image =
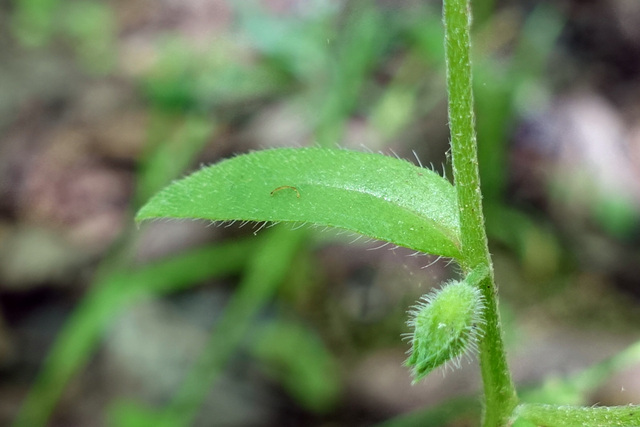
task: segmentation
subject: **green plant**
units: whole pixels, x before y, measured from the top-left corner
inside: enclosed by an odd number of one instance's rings
[[[411,324],[416,328],[411,339],[413,349],[408,364],[413,366],[417,380],[436,367],[461,356],[477,343],[484,388],[483,425],[626,426],[640,424],[640,407],[574,407],[520,403],[507,365],[492,266],[483,217],[474,122],[470,51],[470,8],[468,0],[444,0],[445,45],[452,162],[455,187],[436,173],[400,160],[379,155],[317,148],[265,150],[236,157],[200,171],[167,187],[139,211],[137,220],[166,217],[179,218],[204,218],[216,221],[248,221],[297,222],[339,227],[420,251],[453,258],[460,266],[465,279],[448,285],[416,307]]]

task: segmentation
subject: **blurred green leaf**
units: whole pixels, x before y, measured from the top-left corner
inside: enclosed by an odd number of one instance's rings
[[[112,5],[99,1],[85,0],[62,2],[58,0],[18,0],[12,15],[12,33],[21,44],[31,47],[43,47],[59,36],[64,36],[73,43],[77,55],[85,70],[97,73],[104,73],[109,71],[116,62],[116,52],[115,48],[117,25],[113,12]]]
[[[171,427],[176,425],[180,422],[173,416],[158,412],[134,402],[127,400],[120,400],[110,406],[108,414],[108,425],[122,427],[144,427],[148,426],[159,427]]]
[[[142,87],[149,100],[158,108],[162,108],[172,111],[203,110],[229,103],[235,103],[266,96],[282,90],[289,81],[284,73],[265,61],[253,61],[246,59],[251,54],[245,47],[226,41],[221,41],[215,44],[207,51],[203,53],[178,37],[166,39],[162,45],[158,46],[159,58],[151,71],[142,80]]]
[[[54,23],[60,2],[57,0],[19,0],[15,2],[15,11],[12,17],[12,28],[14,36],[23,44],[29,46],[40,46],[48,42],[54,30]]]
[[[204,169],[170,185],[155,196],[138,212],[137,220],[167,217],[172,218],[199,218],[221,221],[235,220],[301,222],[342,228],[423,252],[456,258],[460,255],[456,193],[452,185],[433,171],[415,166],[405,161],[377,154],[315,148],[265,150],[236,157]]]
[[[292,266],[292,260],[300,248],[307,234],[299,230],[294,232],[278,227],[269,230],[248,258],[246,267],[242,280],[220,319],[216,324],[214,331],[198,359],[187,375],[183,383],[177,391],[169,405],[157,411],[150,411],[143,408],[136,410],[131,406],[123,411],[116,406],[116,413],[122,426],[134,426],[142,420],[147,420],[146,425],[153,425],[158,418],[163,420],[162,426],[181,427],[191,425],[208,395],[212,386],[253,325],[257,314],[270,300],[277,289],[284,281]]]
[[[210,277],[225,275],[240,269],[251,252],[256,240],[238,241],[213,247],[206,247],[133,271],[117,272],[110,275],[96,285],[75,310],[50,351],[44,365],[14,423],[15,427],[34,427],[44,425],[70,379],[85,365],[98,344],[101,334],[108,323],[120,310],[145,296],[162,294],[187,287]]]
[[[269,372],[282,383],[291,394],[295,398],[306,407],[317,412],[322,412],[331,408],[336,402],[340,388],[340,383],[336,363],[321,341],[308,330],[301,325],[290,321],[278,320],[267,325],[255,334],[256,342],[253,350],[255,355],[267,364]]]
[[[237,10],[243,30],[252,45],[262,54],[278,61],[285,70],[301,81],[313,82],[313,78],[322,71],[327,60],[327,54],[328,34],[332,31],[330,27],[330,20],[335,14],[336,7],[327,3],[307,1],[304,6],[305,14],[281,15],[268,12],[261,2],[247,1],[233,3],[233,7]]]
[[[600,224],[609,234],[622,241],[633,238],[634,234],[634,228],[637,227],[640,216],[636,201],[629,197],[612,192],[594,201],[592,208],[595,216]]]
[[[363,86],[371,74],[374,66],[380,60],[385,48],[388,44],[390,36],[394,31],[391,27],[387,26],[384,31],[379,31],[385,24],[382,15],[366,1],[356,1],[350,3],[351,10],[346,11],[344,26],[336,33],[335,37],[327,41],[327,48],[331,53],[327,58],[327,63],[325,67],[329,73],[325,84],[316,84],[311,88],[316,90],[321,100],[318,110],[314,116],[318,118],[315,127],[315,139],[319,145],[327,147],[332,146],[341,139],[345,123],[363,95]]]
[[[149,136],[150,142],[149,152],[143,159],[139,173],[137,201],[145,200],[181,174],[189,165],[210,139],[217,126],[210,117],[196,115],[178,116],[156,112],[152,117],[152,123]]]
[[[76,2],[69,2],[64,11],[62,22],[63,28],[67,35],[71,37],[75,45],[77,54],[84,67],[90,71],[101,73],[109,71],[116,62],[116,50],[114,45],[116,36],[116,25],[111,6],[102,2],[92,1],[78,1]]]

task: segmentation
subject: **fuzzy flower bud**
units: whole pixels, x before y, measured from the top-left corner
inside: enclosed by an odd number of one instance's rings
[[[414,378],[414,383],[420,380],[433,370],[449,361],[458,367],[461,357],[477,351],[477,343],[483,332],[484,321],[482,314],[485,307],[485,303],[479,289],[465,281],[455,281],[447,284],[441,289],[422,296],[420,301],[409,313],[411,317],[407,324],[415,331],[410,335],[411,345],[410,356],[405,364],[411,367]]]

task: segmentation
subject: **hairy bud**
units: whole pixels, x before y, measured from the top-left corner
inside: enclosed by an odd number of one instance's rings
[[[477,352],[477,343],[483,332],[484,321],[482,314],[485,307],[485,303],[479,289],[465,281],[455,281],[447,284],[441,289],[422,296],[420,301],[409,313],[411,317],[407,324],[415,330],[410,336],[411,344],[410,356],[405,364],[411,367],[414,378],[414,383],[420,380],[434,369],[450,361],[459,367],[459,361],[463,355]]]

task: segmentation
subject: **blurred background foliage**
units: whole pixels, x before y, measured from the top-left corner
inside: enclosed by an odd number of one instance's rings
[[[413,388],[403,362],[406,311],[422,293],[457,274],[453,265],[398,248],[390,250],[356,236],[310,227],[214,225],[198,221],[162,221],[136,226],[131,220],[136,209],[161,187],[199,167],[248,150],[280,146],[336,146],[396,155],[448,174],[446,101],[439,2],[420,0],[377,1],[317,0],[121,0],[101,1],[14,0],[0,5],[0,424],[20,426],[215,426],[328,425],[468,426],[477,423],[479,376],[473,363],[444,376],[437,372]],[[493,252],[512,367],[525,400],[573,404],[640,404],[639,282],[640,249],[640,3],[633,0],[474,0],[474,72],[480,159],[487,224]]]

